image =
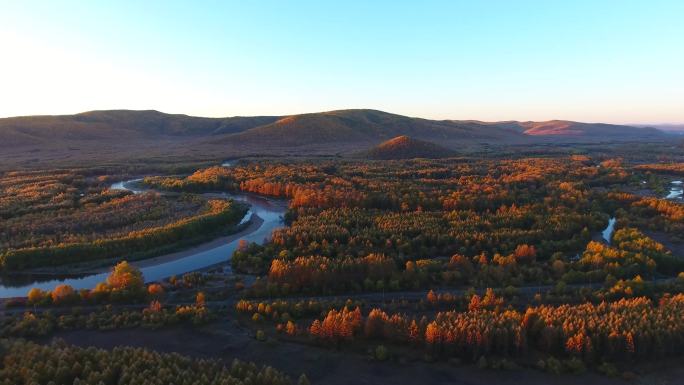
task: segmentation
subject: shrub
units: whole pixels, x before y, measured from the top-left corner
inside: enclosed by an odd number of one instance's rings
[[[256,338],[258,341],[262,341],[262,342],[266,340],[266,336],[263,330],[259,329],[256,333]]]
[[[388,350],[384,345],[380,345],[376,347],[375,352],[375,358],[379,361],[385,361],[388,357]]]

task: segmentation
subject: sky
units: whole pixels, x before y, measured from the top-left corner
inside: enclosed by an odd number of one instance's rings
[[[353,108],[371,108],[405,115],[437,119],[522,120],[564,119],[595,122],[630,123],[684,123],[684,0],[513,1],[509,0],[394,1],[285,1],[279,0],[227,1],[67,1],[0,0],[0,117],[45,114],[68,114],[99,109],[149,109],[200,116],[281,115]]]

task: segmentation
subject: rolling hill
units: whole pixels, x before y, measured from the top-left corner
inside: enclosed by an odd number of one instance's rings
[[[167,114],[155,111],[108,110],[110,111],[93,111],[73,115],[16,117],[0,119],[0,146],[4,144],[21,145],[34,145],[46,141],[52,142],[57,141],[121,140],[156,139],[163,137],[193,137],[240,132],[250,128],[270,123],[276,120],[276,117],[253,117],[207,118]]]
[[[0,119],[0,159],[37,162],[89,158],[108,157],[120,159],[180,157],[200,159],[258,154],[277,155],[350,154],[400,136],[407,136],[414,140],[438,143],[445,148],[456,150],[478,146],[545,143],[590,143],[600,141],[662,140],[664,134],[654,128],[565,121],[531,122],[506,121],[502,122],[485,122],[469,120],[433,120],[403,116],[370,109],[356,109],[283,116],[209,118],[165,113],[151,110],[141,111],[122,110],[94,111],[72,115],[15,117]]]
[[[619,139],[657,137],[661,137],[663,133],[654,128],[596,123],[585,123],[557,120],[543,122],[520,122],[519,124],[525,135],[538,136],[562,136],[576,138],[592,138]]]
[[[468,123],[449,121],[442,121],[414,118],[372,110],[343,110],[319,113],[296,115],[284,117],[270,124],[253,128],[224,139],[226,141],[238,140],[242,142],[263,142],[274,141],[289,146],[296,146],[331,143],[376,143],[399,136],[405,135],[426,140],[438,140],[450,142],[470,142],[514,141],[522,139],[519,133],[502,130],[495,126],[479,126]]]
[[[443,158],[455,155],[456,152],[430,142],[415,139],[402,135],[389,140],[382,143],[363,153],[364,156],[371,159],[379,160],[402,159],[425,158]]]

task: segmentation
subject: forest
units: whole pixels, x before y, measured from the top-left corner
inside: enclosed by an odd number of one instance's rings
[[[151,377],[158,383],[191,385],[195,384],[238,385],[246,384],[285,385],[294,383],[290,378],[270,367],[260,367],[252,363],[247,363],[235,360],[229,366],[215,360],[196,360],[177,354],[159,353],[145,349],[119,348],[110,351],[92,348],[80,348],[57,342],[47,345],[38,345],[34,343],[18,341],[0,340],[0,348],[3,352],[3,364],[0,368],[0,383],[6,385],[43,383],[84,385],[88,384],[148,384]],[[308,384],[306,377],[301,377],[298,384]]]
[[[179,245],[203,240],[220,230],[237,224],[247,211],[245,206],[229,201],[204,199],[192,194],[165,196],[155,193],[135,194],[131,192],[111,189],[111,176],[90,170],[49,170],[38,172],[7,172],[0,179],[0,269],[12,271],[94,261],[111,258],[137,259],[170,251]]]
[[[682,163],[644,163],[638,159],[606,153],[507,157],[458,157],[438,159],[363,161],[348,159],[243,159],[226,166],[201,167],[186,173],[147,175],[139,183],[150,191],[138,194],[110,189],[111,181],[129,177],[123,169],[116,173],[73,169],[56,172],[10,172],[2,175],[2,264],[6,271],[30,269],[109,258],[129,259],[115,266],[106,280],[89,289],[77,289],[63,283],[50,290],[34,288],[4,307],[12,310],[0,325],[6,357],[47,354],[59,349],[77,354],[112,355],[121,376],[127,373],[125,361],[137,354],[156,357],[141,350],[92,351],[60,342],[42,346],[16,339],[56,338],[84,333],[143,333],[146,337],[169,330],[195,331],[228,330],[241,336],[247,350],[233,351],[240,357],[264,349],[321,349],[348,357],[361,356],[376,364],[411,362],[422,365],[445,363],[491,370],[525,370],[580,375],[589,372],[624,378],[647,374],[644,364],[680,359],[684,350],[684,261],[681,244],[684,231],[684,205],[675,199],[663,199],[663,188],[679,175]],[[220,228],[234,230],[249,206],[218,194],[243,194],[288,202],[281,222],[263,242],[242,240],[217,266],[148,283],[133,261],[186,246],[194,239],[208,239]],[[281,358],[267,360],[290,376],[249,365],[237,372],[222,363],[182,361],[208,372],[186,380],[210,383],[251,383],[257,375],[262,383],[290,383],[292,377],[306,384],[310,378],[288,370]],[[26,383],[47,370],[47,366],[15,369],[12,363],[2,370]],[[64,377],[85,379],[80,367],[63,368]],[[88,378],[99,378],[102,369],[92,369]],[[314,380],[326,375],[315,369],[310,374]],[[172,360],[193,360],[176,355]]]
[[[399,292],[437,288],[521,288],[545,285],[560,293],[586,286],[588,293],[565,294],[571,303],[532,306],[519,298],[513,308],[471,309],[467,312],[437,312],[430,321],[401,314],[388,314],[373,308],[367,316],[346,307],[328,310],[328,314],[307,327],[287,318],[275,327],[292,334],[305,329],[312,337],[339,342],[363,334],[362,322],[377,316],[394,329],[382,337],[389,343],[420,343],[439,355],[452,354],[475,361],[488,355],[514,357],[531,351],[583,361],[581,365],[679,353],[681,297],[657,285],[675,278],[684,270],[684,259],[647,234],[657,230],[660,239],[676,245],[682,233],[684,205],[650,195],[630,193],[632,186],[660,171],[666,176],[677,164],[634,166],[621,158],[577,156],[506,159],[450,159],[371,162],[335,161],[305,162],[245,162],[229,168],[215,167],[200,170],[185,178],[156,177],[144,180],[148,185],[175,191],[239,191],[290,199],[285,227],[275,230],[266,244],[243,244],[230,259],[235,271],[263,276],[245,291],[248,297],[307,295],[350,295],[362,293]],[[572,316],[580,320],[615,319],[615,327],[604,321],[601,330],[579,326],[568,329],[549,329],[557,322],[572,322]],[[611,217],[617,218],[617,227],[607,242],[599,235]],[[670,346],[650,346],[650,341],[674,341]],[[643,334],[645,330],[666,330],[675,334]],[[631,324],[636,314],[653,316]],[[530,317],[549,326],[540,331]],[[256,320],[272,315],[252,311]]]

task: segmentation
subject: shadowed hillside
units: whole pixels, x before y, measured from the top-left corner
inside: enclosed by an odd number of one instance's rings
[[[405,136],[399,136],[384,142],[366,152],[364,155],[369,158],[378,160],[399,159],[426,158],[442,158],[455,155],[455,152],[430,142],[415,139]]]

